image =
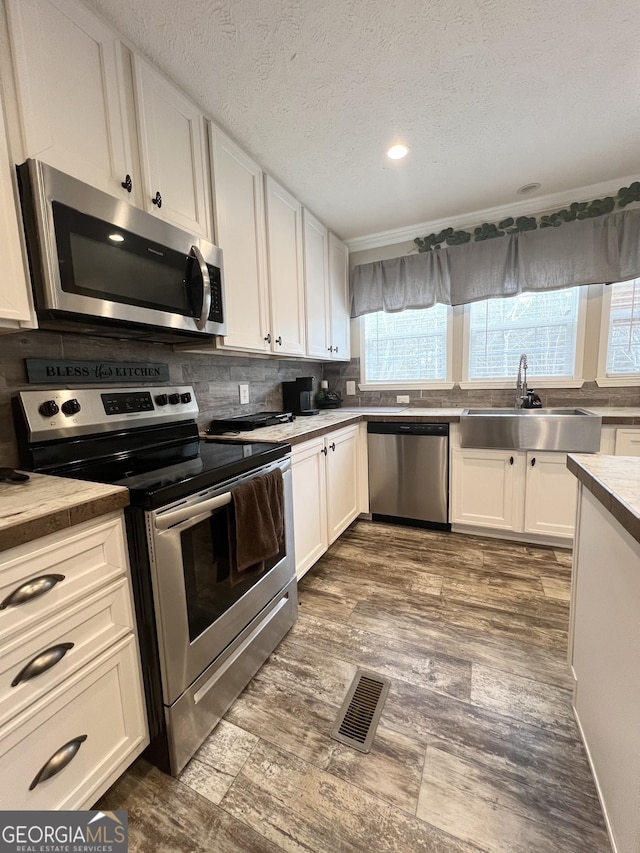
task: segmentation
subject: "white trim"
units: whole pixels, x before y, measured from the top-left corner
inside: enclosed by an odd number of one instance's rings
[[[617,377],[597,377],[595,381],[598,387],[609,387],[640,386],[640,374],[622,374]]]
[[[610,317],[611,303],[611,286],[608,287],[603,284],[599,286],[601,290],[600,297],[600,319],[598,353],[596,383],[600,386],[605,387],[610,380],[607,376],[606,368]]]
[[[369,384],[358,383],[358,389],[362,391],[393,390],[452,390],[455,386],[454,381],[446,382],[434,382],[430,383],[424,381],[412,383],[367,383]]]
[[[599,339],[596,384],[600,387],[615,387],[636,386],[640,385],[640,373],[614,374],[607,374],[607,363],[611,305],[612,289],[616,282],[609,286],[601,285],[600,316],[600,334]]]
[[[588,201],[604,195],[616,194],[621,186],[628,186],[638,179],[638,175],[633,175],[547,195],[518,200],[502,205],[436,220],[432,220],[396,229],[355,237],[345,241],[350,253],[362,251],[414,240],[432,232],[439,232],[445,228],[466,229],[476,227],[482,222],[494,222],[509,216],[533,214],[540,215],[560,208],[575,201]]]
[[[502,539],[522,543],[529,543],[539,545],[547,545],[553,547],[572,548],[573,544],[573,537],[567,536],[555,536],[543,534],[537,534],[525,532],[517,532],[509,529],[485,527],[480,525],[452,523],[451,528],[451,533],[459,533],[498,539]]]
[[[586,286],[579,288],[579,292],[577,312],[574,372],[572,376],[558,376],[548,377],[531,374],[527,377],[528,385],[534,389],[555,388],[580,388],[584,385],[583,369],[586,329],[586,316],[588,291]],[[463,317],[462,354],[462,380],[459,384],[460,389],[504,389],[515,388],[516,377],[491,379],[485,378],[470,380],[469,375],[470,305],[465,305]],[[536,291],[532,293],[542,293],[546,291]]]
[[[562,388],[573,389],[583,387],[585,380],[571,377],[540,377],[540,378],[528,374],[527,379],[527,385],[532,387],[533,390],[553,388]],[[459,382],[459,386],[461,390],[476,389],[481,390],[485,389],[489,390],[494,389],[511,389],[515,392],[516,377],[512,379],[496,380],[483,379],[464,381]]]

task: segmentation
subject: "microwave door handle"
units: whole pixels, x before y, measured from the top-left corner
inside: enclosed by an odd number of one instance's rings
[[[202,331],[205,327],[208,320],[211,307],[212,297],[211,281],[209,271],[205,260],[198,246],[193,245],[191,248],[191,253],[197,262],[199,267],[202,280],[202,307],[200,317],[196,319],[196,326],[198,330]]]
[[[158,515],[155,519],[155,528],[161,532],[184,521],[191,521],[197,517],[213,511],[221,507],[231,503],[231,492],[227,492],[223,494],[186,507],[184,507]]]

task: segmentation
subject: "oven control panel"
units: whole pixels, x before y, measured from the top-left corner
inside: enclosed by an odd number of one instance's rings
[[[114,415],[150,411],[154,411],[154,405],[150,391],[145,392],[133,392],[103,393],[101,396],[104,408],[105,414],[109,416]]]
[[[197,419],[198,407],[192,386],[158,386],[107,390],[103,388],[26,391],[20,393],[16,399],[16,406],[26,426],[29,442],[111,431],[112,429],[162,424]]]

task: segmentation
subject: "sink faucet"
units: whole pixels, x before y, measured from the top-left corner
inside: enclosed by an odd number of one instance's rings
[[[515,408],[518,409],[522,408],[524,402],[527,398],[527,385],[526,374],[528,367],[527,358],[527,354],[522,354],[520,357],[518,369],[515,402]]]

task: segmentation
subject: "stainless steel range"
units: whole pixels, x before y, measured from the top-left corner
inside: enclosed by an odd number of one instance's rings
[[[21,392],[14,400],[15,419],[23,466],[43,473],[127,486],[132,504],[125,511],[151,738],[148,757],[162,769],[175,775],[179,772],[298,617],[293,538],[290,449],[286,444],[199,441],[196,420],[198,409],[192,387],[94,389]],[[266,512],[280,510],[285,529],[274,550],[241,571],[235,559],[243,529],[233,509],[242,486],[281,481],[281,492],[266,492],[281,505],[266,508]]]

